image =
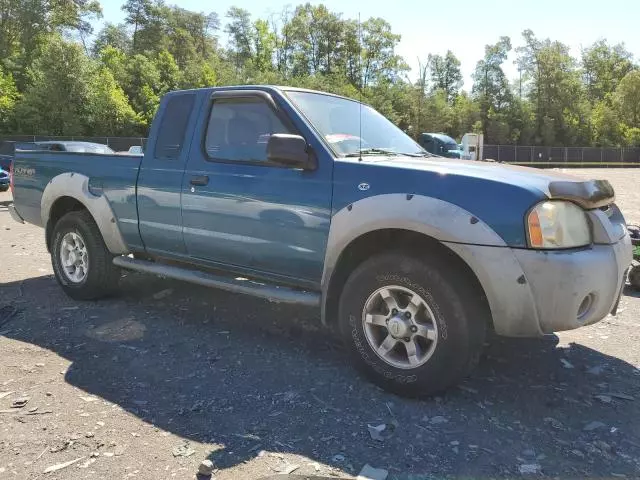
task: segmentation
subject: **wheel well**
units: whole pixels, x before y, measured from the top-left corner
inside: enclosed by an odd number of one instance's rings
[[[88,210],[85,205],[73,197],[64,196],[57,199],[52,206],[49,213],[49,218],[46,227],[45,234],[46,244],[49,251],[51,251],[51,238],[56,224],[63,216],[72,211]]]
[[[337,324],[339,298],[345,284],[351,272],[372,255],[386,251],[397,250],[414,253],[418,255],[429,255],[437,258],[439,262],[445,263],[458,275],[471,286],[487,309],[489,321],[491,318],[490,311],[485,293],[476,275],[463,259],[436,239],[417,232],[397,229],[384,229],[369,232],[353,240],[342,252],[331,277],[325,300],[325,320],[328,327],[333,327]],[[492,324],[488,327],[493,328]]]

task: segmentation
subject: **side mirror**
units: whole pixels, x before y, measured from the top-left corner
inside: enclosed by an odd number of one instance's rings
[[[290,167],[308,170],[315,168],[315,163],[311,160],[311,156],[307,150],[307,141],[302,137],[297,135],[285,134],[274,134],[270,136],[267,145],[267,159],[272,162]]]

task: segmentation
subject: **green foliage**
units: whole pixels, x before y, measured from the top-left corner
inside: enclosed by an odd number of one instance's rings
[[[632,147],[640,147],[640,128],[634,127],[627,127],[623,125],[623,135],[626,144]]]
[[[188,64],[183,73],[180,86],[181,89],[200,88],[216,86],[217,84],[217,78],[216,71],[213,66],[207,63],[196,62],[192,62]]]
[[[131,48],[131,39],[129,36],[126,25],[116,25],[108,23],[99,33],[94,41],[92,52],[94,56],[98,57],[105,48],[110,47],[117,49],[123,52],[128,52]]]
[[[275,34],[269,30],[269,26],[266,20],[257,19],[254,23],[254,32],[253,36],[254,46],[253,50],[254,54],[253,64],[254,68],[261,72],[271,70],[273,67],[272,61],[275,47]]]
[[[254,40],[255,32],[252,27],[250,14],[247,10],[236,7],[231,7],[225,16],[229,19],[225,31],[229,36],[230,41],[229,48],[229,53],[237,69],[244,67],[252,59],[254,52]]]
[[[620,144],[622,139],[622,125],[615,110],[604,101],[599,101],[592,110],[591,121],[593,129],[593,134],[594,142],[600,146],[610,146]]]
[[[91,81],[89,87],[87,120],[88,126],[94,134],[119,136],[129,136],[143,131],[144,121],[135,112],[129,103],[124,92],[117,83],[111,71],[103,67],[95,66],[91,76]]]
[[[19,94],[12,75],[3,73],[2,68],[0,68],[0,133],[4,133],[10,131],[14,119],[15,107],[19,98]]]
[[[628,73],[634,69],[632,54],[626,50],[623,44],[619,44],[611,46],[604,40],[599,40],[590,47],[586,49],[582,52],[582,58],[583,76],[588,96],[590,100],[594,102],[598,101],[609,100],[611,93],[615,91],[621,81]]]
[[[622,121],[629,127],[640,127],[640,70],[635,70],[626,74],[619,84],[614,94],[615,103]]]
[[[172,54],[166,50],[162,50],[157,56],[155,60],[155,65],[159,76],[159,80],[156,86],[156,89],[161,95],[176,89],[182,84],[181,80],[182,75],[178,65]]]
[[[502,66],[511,48],[511,43],[509,37],[501,37],[497,44],[485,46],[485,57],[477,63],[473,76],[474,82],[472,92],[479,105],[481,121],[484,135],[496,143],[508,143],[511,135],[508,115],[504,114],[512,102],[512,93]]]
[[[50,41],[44,48],[41,56],[35,61],[32,72],[32,82],[16,105],[16,120],[19,128],[23,130],[28,128],[41,134],[54,135],[123,135],[141,131],[141,122],[129,103],[124,93],[108,68],[89,58],[78,44],[66,41],[59,37],[52,37]]]
[[[525,145],[640,145],[640,71],[624,45],[611,45],[602,39],[584,49],[579,61],[571,56],[568,46],[551,39],[539,39],[528,29],[515,49],[520,76],[511,85],[502,68],[513,47],[511,38],[501,37],[487,46],[472,75],[473,83],[465,92],[460,62],[451,50],[442,55],[428,55],[413,75],[397,50],[401,38],[384,18],[349,19],[321,4],[304,3],[262,19],[241,8],[231,7],[221,18],[215,13],[195,12],[157,0],[126,0],[122,7],[126,19],[121,25],[107,24],[91,39],[91,21],[102,14],[97,0],[43,2],[39,0],[0,0],[0,132],[72,135],[144,135],[164,94],[170,90],[236,84],[283,84],[331,92],[366,101],[414,137],[423,131],[444,132],[456,138],[471,131],[485,134],[485,143],[509,143]],[[225,34],[225,45],[219,42],[221,28]]]
[[[23,97],[16,107],[16,115],[19,128],[49,135],[80,135],[92,133],[87,131],[85,118],[88,114],[88,102],[90,95],[91,62],[78,44],[66,42],[60,37],[53,37],[43,49],[42,53],[36,60],[31,71],[31,83],[24,93]]]
[[[576,60],[569,55],[569,47],[559,42],[548,39],[540,40],[535,37],[532,31],[526,30],[523,34],[525,45],[517,49],[520,55],[518,62],[525,76],[528,97],[534,108],[536,120],[535,142],[544,145],[570,145],[587,142],[590,138],[586,127],[585,88],[581,80]]]
[[[434,91],[440,90],[444,92],[446,99],[449,103],[453,102],[457,94],[463,83],[463,77],[460,69],[461,63],[449,49],[445,56],[435,55],[429,55],[428,59],[428,63],[431,73],[432,87]]]

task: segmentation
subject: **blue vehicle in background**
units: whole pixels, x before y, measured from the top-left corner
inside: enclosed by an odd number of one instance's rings
[[[533,337],[592,324],[615,312],[632,256],[630,237],[609,182],[579,179],[553,172],[434,156],[371,107],[341,96],[288,87],[242,86],[172,92],[163,97],[142,156],[42,149],[16,152],[12,177],[15,204],[8,207],[14,219],[43,227],[55,275],[62,289],[75,300],[96,300],[116,291],[122,269],[139,271],[281,302],[319,308],[321,323],[341,334],[355,365],[382,388],[410,396],[434,394],[456,383],[477,364],[488,329],[505,336]],[[443,144],[437,155],[457,150],[454,142],[431,136]]]
[[[10,183],[9,172],[1,168],[0,169],[0,192],[4,192],[8,191],[10,187]]]
[[[418,138],[418,143],[428,152],[438,156],[449,158],[454,158],[459,159],[463,158],[463,152],[461,146],[453,138],[442,133],[421,133]]]

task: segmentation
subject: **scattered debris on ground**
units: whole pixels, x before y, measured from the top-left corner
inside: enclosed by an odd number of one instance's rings
[[[461,385],[430,399],[403,399],[384,392],[344,366],[351,360],[331,334],[319,328],[316,310],[277,304],[130,272],[122,280],[119,295],[96,302],[74,302],[63,294],[52,275],[48,253],[39,229],[11,221],[0,193],[0,230],[10,245],[1,272],[0,326],[0,353],[0,477],[77,480],[111,478],[134,480],[180,479],[257,480],[291,471],[292,477],[380,480],[442,478],[640,478],[640,301],[640,294],[626,290],[617,316],[585,328],[538,339],[495,339],[486,347],[477,370]],[[623,172],[620,181],[629,182],[627,191],[615,185],[620,203],[636,206],[640,221],[640,195],[636,195],[640,169]],[[588,176],[613,175],[609,169],[588,172]]]
[[[365,464],[358,475],[356,480],[386,480],[389,474],[387,470],[378,468],[375,468],[368,464]]]

